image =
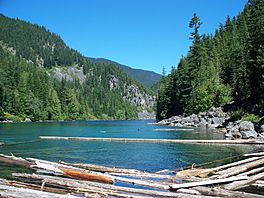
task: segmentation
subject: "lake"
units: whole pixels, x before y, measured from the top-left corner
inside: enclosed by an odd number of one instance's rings
[[[60,161],[86,163],[127,168],[134,168],[151,172],[166,169],[172,170],[188,166],[194,163],[197,164],[243,154],[248,152],[257,151],[261,149],[255,146],[221,145],[198,145],[165,143],[146,143],[104,142],[69,141],[53,140],[41,140],[38,136],[67,136],[90,137],[107,137],[142,138],[165,139],[224,139],[223,133],[213,131],[204,129],[179,128],[173,127],[152,125],[150,119],[146,121],[81,121],[59,122],[18,123],[4,123],[0,124],[0,140],[7,144],[1,147],[1,153],[9,155],[11,153],[16,156],[27,157],[31,157],[53,161]],[[21,171],[26,171],[15,166],[0,164],[0,176],[8,178],[12,172]]]

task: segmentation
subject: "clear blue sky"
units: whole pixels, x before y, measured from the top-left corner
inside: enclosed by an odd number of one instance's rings
[[[247,0],[140,0],[0,0],[0,12],[3,14],[12,18],[19,18],[37,24],[42,25],[61,36],[68,46],[77,50],[86,56],[93,57],[103,57],[136,68],[155,71],[161,73],[163,65],[168,72],[172,66],[176,66],[181,56],[187,54],[190,44],[189,38],[190,30],[187,26],[195,11],[203,23],[200,33],[213,33],[220,23],[224,23],[227,16],[237,16],[238,12],[242,11]]]

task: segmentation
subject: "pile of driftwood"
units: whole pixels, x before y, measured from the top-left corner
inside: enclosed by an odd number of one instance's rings
[[[14,180],[10,180],[0,179],[0,197],[126,197],[176,197],[180,198],[215,197],[248,197],[259,198],[264,196],[259,194],[246,193],[238,190],[244,189],[249,186],[263,190],[264,186],[264,165],[264,153],[257,153],[245,155],[243,160],[213,168],[206,169],[196,168],[192,168],[180,171],[175,174],[171,171],[165,170],[154,173],[151,173],[133,169],[126,169],[107,167],[88,164],[77,164],[62,162],[57,163],[33,158],[23,158],[12,156],[0,155],[0,163],[7,163],[22,166],[37,171],[33,174],[23,173],[12,173]]]

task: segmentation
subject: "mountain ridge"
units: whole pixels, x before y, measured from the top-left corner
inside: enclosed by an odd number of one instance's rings
[[[155,94],[149,89],[145,87],[135,80],[131,78],[122,70],[114,64],[104,63],[94,63],[77,51],[69,47],[65,43],[57,34],[53,33],[42,26],[36,25],[17,19],[8,18],[1,14],[0,19],[1,28],[0,33],[1,42],[0,53],[1,57],[0,62],[0,82],[1,86],[0,95],[0,118],[3,114],[11,114],[24,118],[28,117],[33,120],[45,120],[50,119],[54,120],[67,119],[128,119],[137,118],[137,113],[144,110],[153,111],[155,100]],[[38,113],[33,113],[34,109],[37,109]]]
[[[124,71],[131,77],[142,83],[144,86],[149,87],[153,86],[155,84],[161,80],[162,76],[161,74],[155,73],[157,72],[142,69],[138,69],[134,68],[133,67],[118,63],[118,62],[103,58],[100,58],[88,57],[91,61],[96,63],[100,62],[103,63],[105,62],[106,63],[114,64],[121,68]]]

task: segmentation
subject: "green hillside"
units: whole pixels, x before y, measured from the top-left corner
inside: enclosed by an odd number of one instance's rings
[[[0,106],[2,117],[15,116],[22,119],[27,118],[34,120],[87,119],[127,119],[136,118],[138,112],[144,109],[150,110],[154,108],[155,98],[152,92],[130,77],[114,64],[106,63],[94,63],[75,50],[69,48],[59,36],[47,30],[43,27],[31,24],[18,19],[13,19],[0,15],[0,78]]]
[[[264,0],[250,0],[246,5],[242,13],[233,18],[227,17],[226,22],[220,25],[220,28],[216,30],[214,35],[199,35],[199,29],[202,23],[195,13],[190,22],[192,45],[186,57],[182,58],[176,70],[172,71],[166,78],[162,79],[157,105],[157,118],[161,119],[170,117],[174,115],[196,113],[206,111],[213,106],[225,106],[227,104],[240,114],[247,113],[251,113],[263,115],[264,99],[264,16]]]

